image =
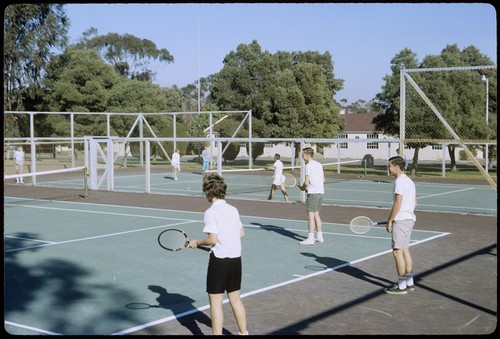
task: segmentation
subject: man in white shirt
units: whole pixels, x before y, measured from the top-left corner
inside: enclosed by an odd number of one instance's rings
[[[174,180],[178,180],[177,175],[181,171],[180,164],[180,150],[178,149],[176,149],[172,156],[171,163],[172,171]]]
[[[275,161],[272,168],[270,169],[274,170],[274,173],[273,180],[268,198],[268,200],[272,200],[273,195],[277,187],[280,187],[280,189],[283,195],[286,202],[288,202],[288,194],[287,194],[283,176],[283,170],[284,166],[282,161],[280,159],[280,154],[276,153],[274,157]]]
[[[298,243],[304,245],[314,245],[316,241],[322,243],[324,242],[322,231],[322,221],[319,213],[321,208],[324,192],[324,185],[325,179],[322,164],[313,159],[314,151],[311,147],[307,147],[302,150],[302,156],[306,163],[305,172],[305,181],[299,188],[303,191],[307,191],[306,207],[308,219],[308,238]],[[315,240],[314,233],[316,230],[316,238]]]
[[[14,165],[15,163],[15,169],[17,174],[23,174],[24,158],[24,154],[22,146],[19,146],[16,150],[13,155]],[[16,183],[24,183],[22,177],[16,177]]]
[[[407,291],[411,291],[415,290],[413,278],[413,262],[409,251],[411,234],[413,230],[416,220],[414,212],[416,205],[416,190],[414,182],[404,173],[405,163],[405,159],[400,156],[390,157],[388,164],[389,173],[395,177],[393,204],[386,227],[387,231],[391,233],[393,256],[395,261],[398,278],[397,282],[392,286],[385,289],[385,293],[396,295],[399,294],[407,294]]]

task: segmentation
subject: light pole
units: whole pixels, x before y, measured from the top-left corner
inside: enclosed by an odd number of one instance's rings
[[[484,75],[482,75],[482,81],[485,81],[486,83],[486,125],[488,125],[489,119],[488,101],[489,100],[488,96],[489,88],[489,78]]]

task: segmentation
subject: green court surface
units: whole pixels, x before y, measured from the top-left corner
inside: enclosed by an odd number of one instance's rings
[[[417,194],[417,211],[430,211],[497,216],[497,192],[492,186],[464,183],[450,183],[415,181]],[[337,179],[334,175],[333,179],[328,179],[325,185],[324,204],[381,208],[390,208],[392,205],[394,177],[382,177],[375,180],[362,179],[343,180]],[[266,171],[258,171],[250,174],[225,173],[224,177],[228,186],[227,196],[231,198],[266,201],[268,197],[272,180],[272,172]],[[198,197],[203,196],[201,189],[203,176],[201,172],[186,172],[181,173],[177,181],[173,179],[171,173],[152,173],[149,179],[150,183],[150,193],[154,194],[192,196]],[[146,176],[142,173],[135,173],[131,170],[116,171],[112,190],[119,192],[147,192],[146,185]],[[73,188],[83,187],[83,179],[65,179],[60,177],[47,181],[42,175],[38,180],[37,184],[48,187]],[[301,191],[297,188],[287,188],[290,201],[302,201]],[[109,190],[106,177],[102,177],[98,190]],[[272,200],[283,201],[283,197],[278,188]]]
[[[155,325],[181,319],[200,310],[208,309],[205,279],[208,256],[206,252],[196,249],[186,249],[176,252],[165,251],[157,243],[157,235],[166,228],[181,228],[192,238],[203,238],[203,213],[91,203],[38,200],[4,197],[5,283],[4,315],[6,332],[18,335],[54,334],[69,335],[97,335],[126,334]],[[242,294],[245,298],[323,274],[340,274],[336,270],[355,263],[359,263],[390,252],[390,235],[382,228],[376,228],[364,235],[355,235],[350,232],[348,225],[324,222],[323,227],[325,242],[314,246],[300,246],[297,242],[305,238],[307,226],[306,221],[241,215],[246,235],[243,239],[243,279]],[[412,247],[448,235],[448,233],[416,229],[412,235]],[[158,177],[158,183],[164,190],[185,188],[191,190],[200,189],[200,176],[197,180],[192,179],[192,189],[187,182],[181,183]],[[427,194],[419,189],[420,205]],[[385,187],[384,183],[372,184]]]

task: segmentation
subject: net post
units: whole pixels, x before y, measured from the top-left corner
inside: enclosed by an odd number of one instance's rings
[[[83,173],[84,179],[83,177],[84,190],[84,194],[83,198],[85,199],[88,198],[88,171],[87,167],[84,167],[83,169]]]

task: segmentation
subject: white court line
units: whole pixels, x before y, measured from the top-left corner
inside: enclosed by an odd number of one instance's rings
[[[40,245],[26,247],[14,249],[4,251],[6,252],[10,252],[28,249],[43,247],[54,245],[66,244],[67,243],[77,242],[114,236],[145,231],[165,227],[171,227],[189,223],[200,222],[192,220],[193,221],[186,221],[172,224],[168,224],[139,229],[113,233],[102,235],[90,237],[69,240]]]
[[[55,207],[41,206],[27,205],[11,204],[7,203],[3,205],[9,206],[33,208],[41,209],[56,210],[62,211],[77,212],[96,214],[116,215],[119,216],[127,216],[141,218],[147,218],[167,220],[190,220],[188,219],[171,218],[167,217],[152,216],[137,214],[122,213],[110,212],[95,211],[91,210],[75,209]]]
[[[466,189],[455,190],[441,193],[428,195],[427,196],[423,196],[417,197],[417,200],[422,198],[426,198],[438,196],[450,194],[466,191],[473,190],[473,188],[464,188]]]
[[[18,237],[14,236],[5,235],[5,238],[14,239],[28,240],[29,241],[40,242],[49,244],[53,244],[56,242],[48,241],[47,241],[36,239],[22,237]]]
[[[7,324],[11,326],[27,329],[37,332],[50,335],[62,335],[59,333],[57,333],[44,330],[29,326],[23,325],[8,321],[5,321],[5,324]]]

